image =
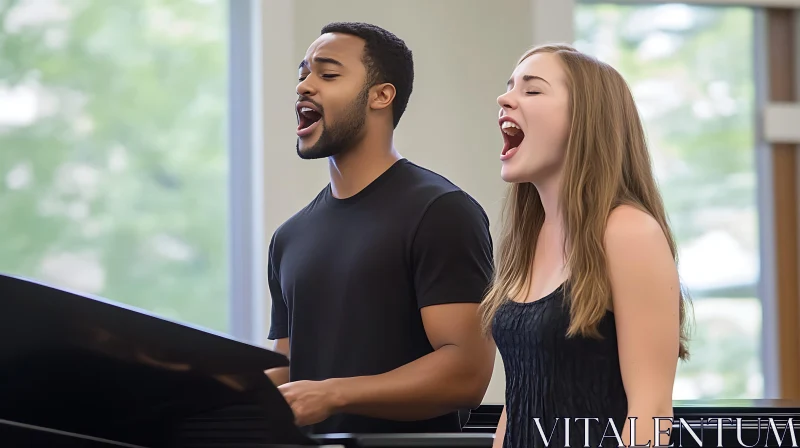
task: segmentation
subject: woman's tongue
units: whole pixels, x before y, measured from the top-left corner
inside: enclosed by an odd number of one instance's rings
[[[509,151],[519,146],[522,142],[524,138],[524,134],[521,130],[515,129],[510,129],[503,133],[504,137],[504,147],[502,153],[504,155]]]

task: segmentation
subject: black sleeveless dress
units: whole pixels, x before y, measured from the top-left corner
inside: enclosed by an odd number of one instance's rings
[[[598,328],[604,339],[592,339],[578,336],[566,338],[569,321],[569,309],[564,297],[567,289],[563,285],[550,294],[534,302],[524,303],[509,301],[499,308],[494,318],[492,331],[495,342],[503,360],[506,378],[506,403],[507,425],[503,448],[550,447],[619,446],[608,420],[613,420],[621,438],[627,415],[627,400],[620,372],[614,316],[609,310]],[[585,430],[589,428],[587,446]],[[569,419],[569,428],[566,429],[565,419]],[[542,434],[550,441],[546,445]],[[541,432],[536,422],[537,417],[540,423]]]

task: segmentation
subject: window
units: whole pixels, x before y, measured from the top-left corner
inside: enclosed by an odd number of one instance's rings
[[[676,4],[652,5],[625,5],[590,3],[576,6],[576,46],[616,67],[629,83],[644,120],[654,164],[679,249],[680,274],[693,302],[694,325],[691,344],[692,360],[679,364],[674,399],[726,398],[757,398],[763,396],[764,385],[761,358],[761,302],[758,295],[759,273],[759,219],[757,197],[758,183],[756,161],[754,30],[753,10],[741,7],[713,7]]]
[[[0,154],[0,271],[128,304],[165,317],[228,333],[228,154],[226,136],[228,64],[228,3],[224,0],[0,0]]]

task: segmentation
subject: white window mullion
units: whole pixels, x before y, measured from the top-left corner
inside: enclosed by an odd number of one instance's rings
[[[261,344],[263,313],[262,309],[265,298],[263,220],[263,200],[264,190],[261,124],[260,101],[253,101],[261,97],[261,60],[260,56],[261,2],[256,0],[229,0],[229,110],[228,133],[229,157],[229,333],[236,338],[249,343]]]

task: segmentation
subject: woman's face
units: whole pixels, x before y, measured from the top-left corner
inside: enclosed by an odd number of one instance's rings
[[[504,181],[511,183],[529,182],[539,184],[557,178],[563,164],[570,128],[570,97],[567,85],[567,76],[560,59],[557,55],[548,53],[538,53],[530,56],[517,66],[508,83],[507,92],[498,97],[498,103],[501,108],[499,122],[504,142],[501,154],[502,167],[501,176]]]

